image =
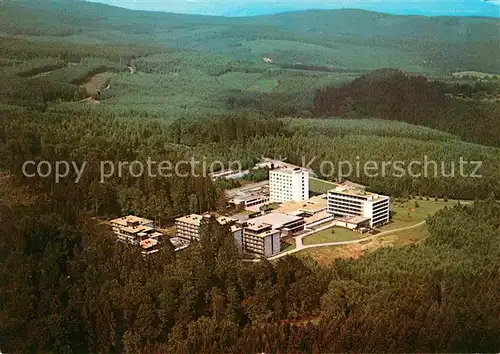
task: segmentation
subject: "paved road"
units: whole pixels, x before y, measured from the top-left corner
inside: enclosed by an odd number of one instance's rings
[[[372,240],[382,236],[393,234],[398,232],[416,228],[425,224],[425,221],[409,226],[392,230],[381,232],[377,234],[368,236],[363,238],[354,240],[324,243],[307,245],[303,245],[302,238],[314,233],[333,226],[330,224],[326,226],[308,233],[295,237],[296,243],[296,248],[279,254],[268,258],[268,260],[273,260],[278,259],[287,255],[295,253],[301,251],[305,249],[321,247],[332,246],[337,246],[353,244],[357,244],[366,241]],[[259,262],[261,259],[255,259],[251,260],[245,260],[248,261],[255,262]]]

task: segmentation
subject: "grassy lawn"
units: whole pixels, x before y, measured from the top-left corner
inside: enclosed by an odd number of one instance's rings
[[[381,247],[386,247],[390,246],[399,247],[408,245],[420,242],[428,236],[428,225],[423,225],[416,228],[384,236],[356,244],[341,246],[330,246],[305,249],[294,254],[299,257],[310,257],[316,261],[320,265],[326,266],[332,263],[335,259],[340,258],[346,259],[349,258],[357,258],[362,257],[365,253],[375,251]]]
[[[303,238],[303,244],[306,245],[331,242],[338,242],[354,240],[364,237],[364,235],[356,232],[351,231],[347,229],[337,227],[333,227],[318,232],[312,235]]]
[[[424,221],[426,217],[433,214],[444,207],[452,207],[457,204],[457,201],[451,200],[445,202],[441,200],[440,201],[428,200],[430,201],[422,200],[412,200],[401,203],[392,202],[391,209],[393,213],[392,222],[382,227],[378,228],[383,231],[391,230],[410,226]],[[417,208],[415,203],[419,206]]]
[[[309,188],[310,192],[321,193],[326,193],[327,191],[332,189],[336,187],[336,186],[337,185],[332,182],[325,181],[312,178],[309,178]]]

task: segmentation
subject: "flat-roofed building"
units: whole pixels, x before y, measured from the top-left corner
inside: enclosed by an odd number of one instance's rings
[[[309,173],[307,169],[297,167],[295,168],[282,168],[271,170],[269,173],[269,181],[270,201],[273,202],[283,203],[291,201],[303,201],[309,199]]]
[[[120,218],[114,219],[110,221],[113,231],[119,240],[125,242],[136,245],[138,245],[142,239],[149,238],[149,234],[156,232],[154,228],[154,221],[132,215],[128,215]]]
[[[250,219],[247,223],[247,225],[269,225],[273,228],[271,229],[280,231],[281,237],[285,237],[304,230],[304,224],[305,222],[303,217],[295,215],[284,214],[282,213],[272,212],[255,218]]]
[[[370,218],[362,216],[346,216],[336,219],[336,226],[350,229],[351,230],[367,230],[369,227],[370,222]]]
[[[152,238],[147,238],[140,241],[140,246],[142,250],[142,255],[147,255],[155,253],[159,251],[160,249],[160,242],[158,239]]]
[[[225,179],[235,179],[242,178],[249,174],[251,172],[248,170],[241,171],[237,170],[226,170],[222,171],[210,173],[209,172],[209,176],[212,180]]]
[[[267,257],[280,253],[281,249],[281,231],[277,229],[273,229],[273,225],[262,223],[255,223],[252,219],[243,229],[243,248],[246,252],[260,256]]]
[[[371,228],[388,223],[390,216],[390,199],[389,197],[368,192],[362,189],[352,187],[340,186],[328,191],[328,212],[336,216],[359,216],[369,218],[369,226]]]
[[[184,239],[182,239],[178,237],[172,237],[167,240],[173,245],[175,252],[180,251],[186,248],[190,245],[190,242]]]
[[[192,242],[200,240],[200,227],[204,216],[197,214],[192,214],[182,217],[175,219],[176,231],[176,236],[180,238],[186,239]]]
[[[209,219],[212,216],[208,215],[191,214],[177,219],[175,220],[177,233],[176,236],[182,239],[189,240],[190,242],[199,241],[201,238],[201,234],[202,222]],[[241,250],[243,237],[242,233],[241,226],[235,225],[238,223],[238,219],[227,216],[220,216],[215,219],[221,225],[228,225],[235,239],[236,245]]]
[[[281,204],[274,212],[286,214],[297,214],[301,212],[305,212],[309,213],[314,214],[327,210],[327,197],[326,193],[321,195],[315,196],[303,201],[292,201]]]
[[[277,159],[272,158],[262,157],[260,162],[255,165],[253,169],[266,168],[270,170],[284,168],[300,168],[300,166],[296,165]],[[311,168],[308,169],[310,177],[311,176],[317,176]]]
[[[236,206],[242,206],[246,208],[266,203],[270,201],[269,192],[269,181],[264,181],[255,183],[241,187],[232,189],[226,191],[226,195],[229,200],[229,204],[233,204]]]
[[[154,221],[132,215],[130,215],[115,219],[110,221],[113,231],[117,237],[117,240],[123,242],[138,246],[140,247],[144,256],[158,252],[161,246],[164,234],[154,229]]]
[[[246,208],[267,203],[271,200],[268,194],[258,194],[256,195],[252,195],[241,197],[235,197],[229,201],[233,204],[236,205],[241,205]]]

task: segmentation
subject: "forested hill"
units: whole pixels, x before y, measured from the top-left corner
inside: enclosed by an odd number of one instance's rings
[[[81,1],[61,0],[38,1],[18,0],[8,0],[0,3],[0,34],[38,37],[42,39],[61,40],[79,43],[106,44],[129,43],[156,44],[227,54],[239,59],[260,61],[262,56],[272,56],[275,64],[300,64],[349,69],[373,69],[385,67],[396,67],[418,72],[474,70],[494,73],[500,71],[497,59],[500,55],[498,40],[499,19],[489,18],[400,16],[357,10],[308,11],[242,18],[231,18],[128,10],[107,5]]]
[[[336,116],[351,115],[359,117],[366,116],[373,116],[385,119],[403,121],[418,125],[422,125],[448,132],[470,141],[495,146],[500,146],[500,127],[498,123],[499,105],[493,100],[487,100],[480,102],[453,96],[453,88],[438,82],[432,82],[424,77],[409,76],[398,70],[380,70],[363,76],[339,87],[326,88],[318,90],[315,95],[313,111],[316,116]],[[482,90],[489,90],[488,84],[483,84]]]

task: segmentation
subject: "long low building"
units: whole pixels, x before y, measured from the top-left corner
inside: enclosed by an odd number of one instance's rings
[[[327,195],[325,194],[312,197],[304,201],[291,201],[280,205],[274,212],[291,215],[302,217],[304,217],[305,227],[311,227],[325,223],[334,219],[334,216],[327,211]]]
[[[226,191],[226,196],[229,200],[228,202],[236,206],[241,206],[246,208],[270,202],[269,185],[269,181],[263,181],[261,182],[253,183],[242,187],[231,189]]]
[[[270,213],[258,217],[245,220],[239,220],[236,218],[224,216],[218,217],[217,220],[221,225],[229,225],[231,231],[233,235],[238,248],[242,251],[260,256],[268,257],[277,254],[281,251],[281,238],[286,236],[291,235],[304,229],[304,218],[299,216],[276,213]],[[176,219],[177,237],[183,239],[191,241],[199,241],[202,236],[202,224],[205,218],[211,217],[208,215],[203,215],[194,214]]]
[[[270,225],[273,230],[279,230],[281,237],[291,236],[292,235],[303,230],[305,222],[303,216],[292,215],[275,212],[273,212],[254,218],[250,219],[247,223],[247,225],[259,225],[257,224]]]
[[[371,193],[359,188],[347,186],[340,186],[328,191],[328,212],[333,215],[338,216],[359,216],[369,219],[369,227],[371,228],[388,223],[390,219],[390,198],[386,196]]]
[[[241,171],[233,170],[226,170],[222,171],[210,173],[209,172],[209,176],[212,180],[225,179],[235,179],[242,178],[249,174],[251,172],[248,170]]]

